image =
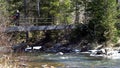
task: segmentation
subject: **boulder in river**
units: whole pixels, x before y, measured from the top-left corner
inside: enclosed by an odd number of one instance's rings
[[[19,43],[15,45],[12,46],[13,51],[15,52],[24,51],[24,50],[27,46],[27,43],[23,42],[22,42],[20,43]]]
[[[68,53],[72,52],[72,48],[64,46],[63,44],[59,43],[56,44],[52,47],[47,49],[46,52],[56,53],[60,52],[64,53]],[[69,46],[69,45],[68,44],[68,46]]]

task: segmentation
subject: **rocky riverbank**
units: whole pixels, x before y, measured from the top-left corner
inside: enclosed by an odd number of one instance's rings
[[[0,46],[0,53],[11,53],[13,50],[12,51],[11,46]]]

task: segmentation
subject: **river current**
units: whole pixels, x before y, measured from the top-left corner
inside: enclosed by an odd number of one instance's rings
[[[27,63],[29,67],[27,68],[44,68],[44,66],[53,66],[55,68],[120,68],[120,60],[116,60],[100,59],[95,59],[84,55],[78,54],[80,53],[75,54],[73,53],[61,55],[57,55],[52,53],[36,53],[38,54],[32,53],[28,53],[30,54],[25,54],[17,56],[18,57],[26,56],[29,61],[25,62]]]

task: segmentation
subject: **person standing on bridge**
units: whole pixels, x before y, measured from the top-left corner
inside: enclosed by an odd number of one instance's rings
[[[13,21],[16,26],[19,26],[19,23],[20,13],[18,9],[13,17]]]

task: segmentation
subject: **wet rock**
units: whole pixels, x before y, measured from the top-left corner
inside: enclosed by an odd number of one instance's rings
[[[70,49],[72,48],[62,47],[58,49],[59,51],[64,53],[68,53],[72,52],[72,49]]]
[[[24,42],[20,42],[22,43],[19,43],[15,45],[14,45],[11,47],[15,53],[16,52],[24,51],[24,50],[27,46],[28,45]]]
[[[57,53],[59,51],[53,48],[50,48],[48,49],[44,52],[51,53]]]
[[[84,52],[88,51],[88,47],[86,46],[84,46],[82,47],[80,52]]]
[[[66,46],[70,46],[68,45],[64,45],[60,43],[56,43],[53,47],[47,49],[46,52],[59,53],[57,52],[68,53],[72,52],[72,48]]]
[[[55,53],[59,52],[59,48],[63,45],[60,43],[56,43],[53,47],[49,48],[46,50],[44,51],[47,52]]]
[[[77,49],[73,49],[72,52],[79,53],[80,53],[81,50]]]
[[[57,43],[51,48],[58,49],[63,46],[62,45],[61,43]]]
[[[55,55],[63,55],[65,53],[61,52],[59,52]]]

